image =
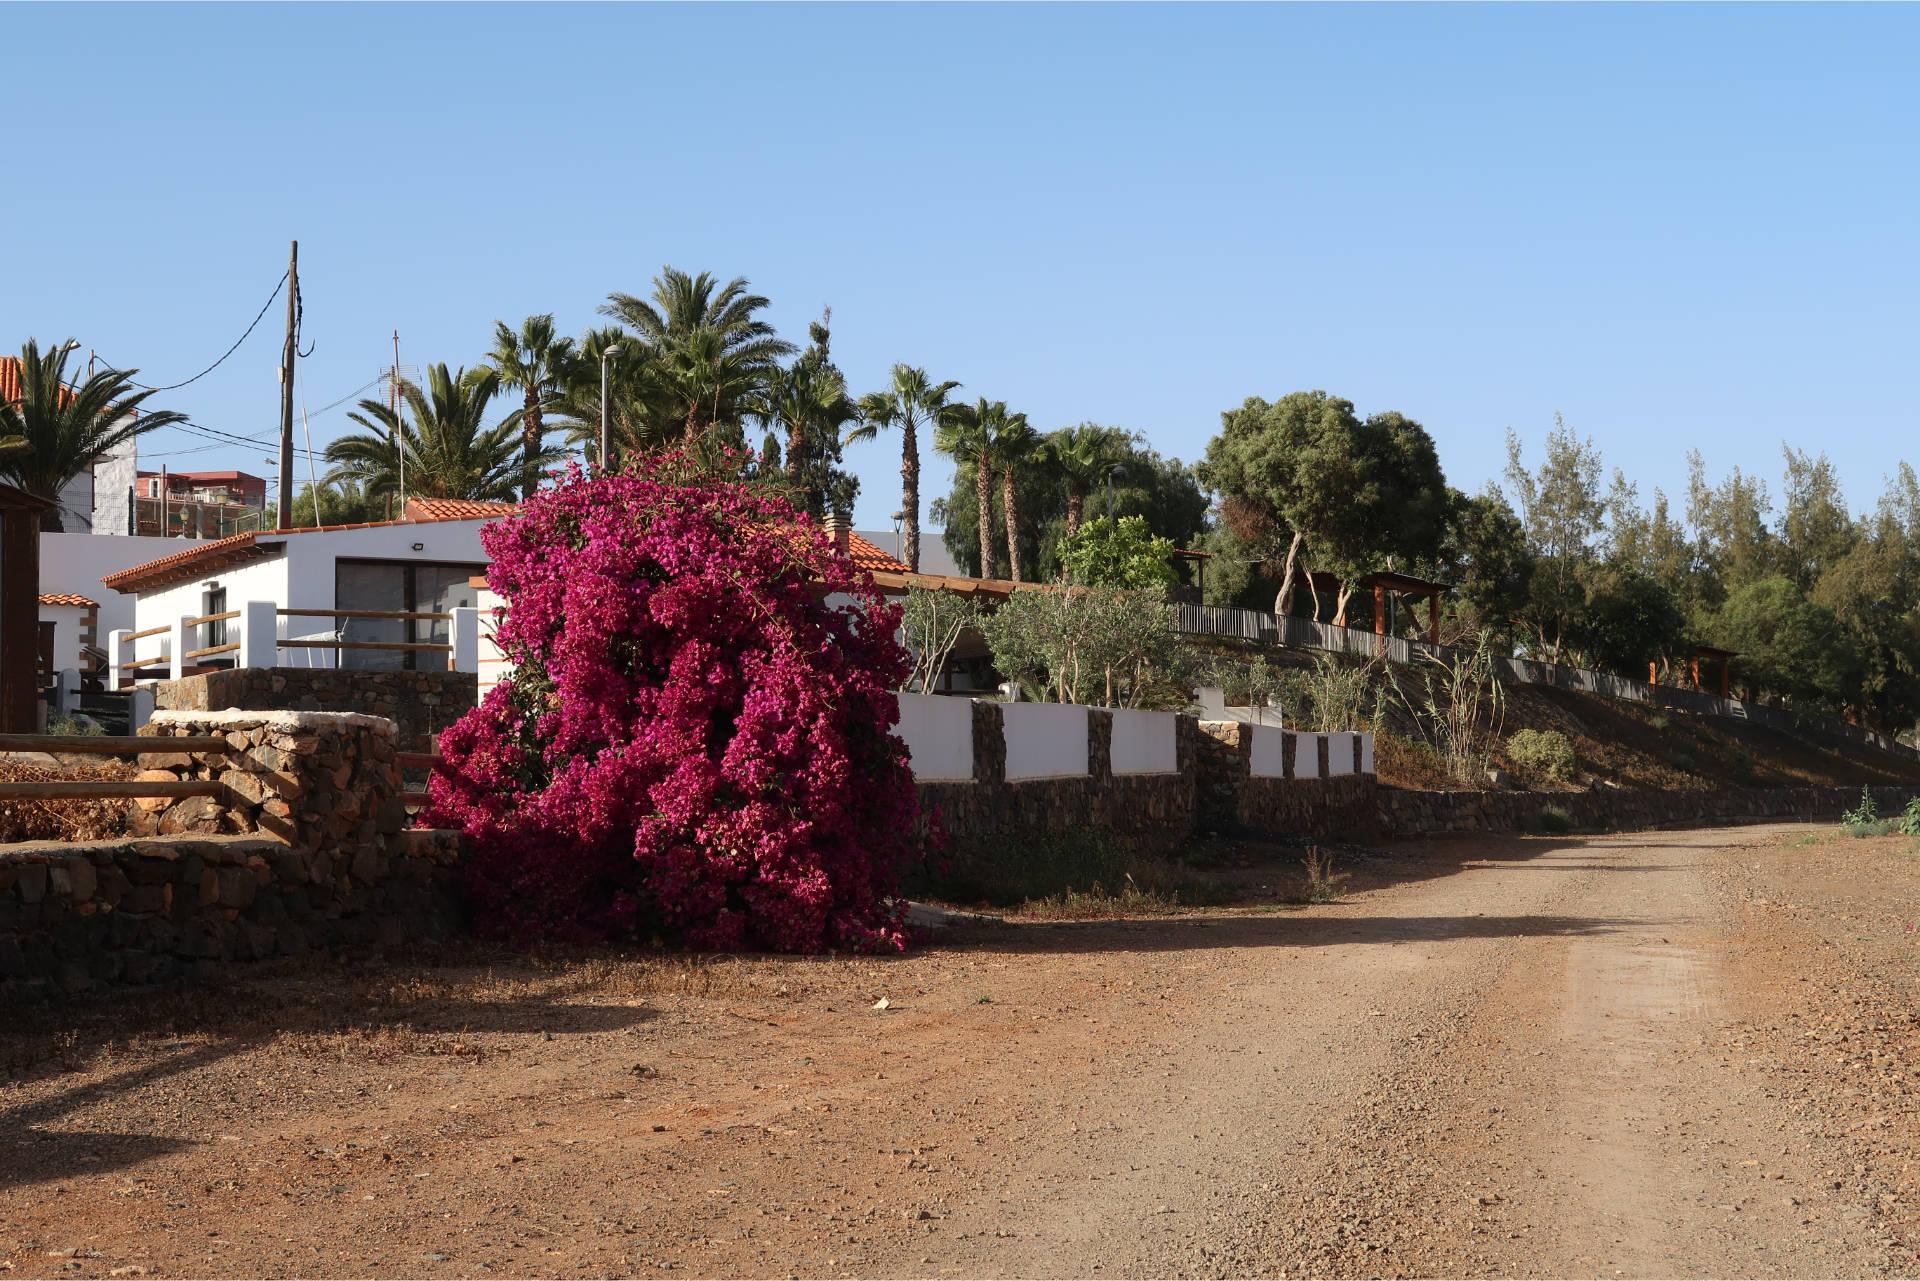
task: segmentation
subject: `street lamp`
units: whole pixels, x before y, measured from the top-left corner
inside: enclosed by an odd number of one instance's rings
[[[1109,469],[1107,476],[1108,516],[1110,523],[1115,517],[1114,477],[1118,476],[1124,478],[1127,474],[1125,466],[1116,465]]]
[[[599,438],[599,460],[601,473],[606,473],[609,467],[610,449],[609,382],[611,361],[623,354],[623,348],[618,345],[611,345],[604,349],[601,357],[602,375]]]
[[[895,511],[892,516],[895,538],[894,557],[899,559],[901,551],[901,538],[905,515],[904,511]]]

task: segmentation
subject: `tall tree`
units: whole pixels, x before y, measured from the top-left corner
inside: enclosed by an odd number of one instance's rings
[[[1776,532],[1780,569],[1805,592],[1811,592],[1824,574],[1847,556],[1859,539],[1832,464],[1824,452],[1817,457],[1783,444],[1785,466],[1784,505]]]
[[[1745,474],[1736,466],[1717,487],[1707,483],[1704,459],[1697,449],[1688,452],[1689,476],[1687,519],[1698,539],[1700,564],[1708,580],[1710,603],[1717,603],[1743,588],[1772,575],[1778,558],[1774,538],[1767,525],[1772,502],[1764,479]]]
[[[770,306],[768,298],[750,292],[746,277],[737,277],[723,285],[707,271],[694,276],[667,265],[654,280],[650,300],[614,292],[599,310],[630,331],[641,350],[624,352],[621,361],[645,362],[660,394],[679,417],[684,438],[690,443],[721,426],[737,431],[751,402],[795,348],[755,314]]]
[[[523,392],[524,400],[521,421],[523,439],[521,497],[530,498],[539,483],[540,471],[536,461],[545,451],[544,411],[576,378],[576,355],[571,338],[557,335],[552,314],[527,317],[518,333],[497,319],[493,349],[487,358],[504,388]]]
[[[1371,570],[1432,559],[1442,543],[1450,500],[1432,439],[1418,423],[1394,411],[1358,419],[1351,402],[1319,390],[1293,393],[1271,403],[1256,397],[1222,414],[1222,426],[1199,469],[1202,481],[1223,496],[1223,518],[1271,560],[1285,547],[1285,565],[1273,608],[1288,613],[1302,558],[1341,576],[1344,585],[1336,607],[1336,622],[1344,622],[1344,609],[1359,576]]]
[[[1025,576],[1021,551],[1021,510],[1019,496],[1019,475],[1035,461],[1041,450],[1041,436],[1029,425],[1025,414],[1008,414],[1005,402],[993,402],[989,409],[996,422],[993,461],[999,470],[1002,482],[1002,503],[1006,522],[1010,572],[1013,581],[1025,581]]]
[[[12,447],[0,451],[0,478],[55,504],[41,515],[43,531],[64,532],[58,501],[63,487],[91,466],[95,459],[126,441],[187,419],[179,412],[142,409],[153,390],[137,389],[131,379],[139,370],[100,369],[75,387],[67,383],[66,368],[74,343],[58,345],[43,353],[33,338],[23,345],[18,364],[20,394],[16,400],[0,400],[0,438],[13,438]]]
[[[935,430],[935,448],[955,461],[959,470],[970,470],[976,506],[977,547],[979,556],[979,576],[994,579],[992,479],[994,475],[993,429],[985,413],[987,402],[982,398],[977,406],[953,405]]]
[[[444,362],[429,367],[427,388],[406,381],[401,384],[403,412],[371,398],[360,401],[360,411],[348,416],[366,431],[336,439],[326,450],[326,459],[334,465],[328,481],[360,482],[369,495],[400,494],[416,495],[445,498],[512,501],[525,461],[517,436],[522,410],[516,409],[490,428],[483,426],[489,405],[500,389],[500,376],[488,367],[450,371]],[[534,457],[535,466],[546,466],[562,457],[561,451],[549,448]]]
[[[1507,439],[1508,463],[1505,476],[1513,494],[1536,561],[1530,622],[1541,650],[1552,661],[1560,661],[1569,629],[1586,605],[1582,572],[1595,558],[1595,543],[1604,526],[1608,506],[1600,491],[1602,466],[1600,454],[1590,438],[1581,438],[1556,414],[1555,427],[1547,437],[1544,460],[1537,473],[1526,469],[1520,438],[1509,429]]]
[[[1066,525],[1065,534],[1070,538],[1079,531],[1087,494],[1105,482],[1114,466],[1124,466],[1133,434],[1115,428],[1084,421],[1074,426],[1059,429],[1046,435],[1045,445],[1053,467],[1067,487]]]
[[[885,390],[864,395],[860,400],[861,424],[846,436],[847,443],[875,438],[879,431],[898,427],[902,440],[902,558],[913,572],[918,572],[920,555],[918,432],[924,428],[936,428],[948,410],[950,394],[962,385],[957,381],[932,382],[924,369],[896,362],[891,372],[891,385]]]
[[[849,513],[859,481],[839,468],[842,430],[859,419],[859,408],[848,393],[844,376],[830,358],[830,308],[810,328],[810,344],[789,367],[775,371],[752,404],[752,412],[766,427],[784,432],[784,473],[797,502],[818,517],[829,511]],[[773,449],[762,451],[771,458]]]

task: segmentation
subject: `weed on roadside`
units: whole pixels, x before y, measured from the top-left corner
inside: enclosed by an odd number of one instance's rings
[[[1337,902],[1340,896],[1340,885],[1351,878],[1349,873],[1334,873],[1332,857],[1323,854],[1318,846],[1310,846],[1307,855],[1302,861],[1306,877],[1306,898],[1309,903],[1323,904]]]

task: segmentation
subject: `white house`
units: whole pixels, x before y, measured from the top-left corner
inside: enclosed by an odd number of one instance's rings
[[[48,656],[50,668],[53,672],[69,670],[92,674],[94,666],[88,650],[98,651],[97,631],[99,606],[93,599],[74,593],[43,593],[38,596],[38,617],[43,634],[51,632],[51,647]]]
[[[448,621],[379,617],[392,614],[446,613],[478,604],[471,580],[487,568],[478,533],[486,523],[516,509],[510,504],[413,499],[407,503],[407,519],[359,525],[251,532],[190,544],[187,549],[102,577],[103,585],[134,599],[133,640],[124,644],[108,643],[109,655],[122,665],[171,655],[180,621],[244,610],[249,603],[270,603],[276,611],[275,640],[335,640],[411,644],[449,644],[453,636]],[[378,669],[410,668],[445,662],[439,653],[280,645],[272,658],[263,647],[251,647],[252,666],[341,666]],[[228,645],[247,622],[237,619],[200,624],[187,642],[194,649]],[[227,666],[243,659],[238,652],[207,657],[208,665]],[[146,665],[141,676],[166,676],[166,666]],[[359,615],[336,617],[335,610]]]

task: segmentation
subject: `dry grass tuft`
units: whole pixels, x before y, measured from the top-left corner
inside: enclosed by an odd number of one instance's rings
[[[80,799],[40,800],[0,800],[0,844],[37,840],[99,840],[125,835],[128,803],[125,799],[102,800]],[[134,778],[136,771],[125,762],[107,761],[60,769],[0,760],[0,782],[45,782],[93,779],[121,780]]]

